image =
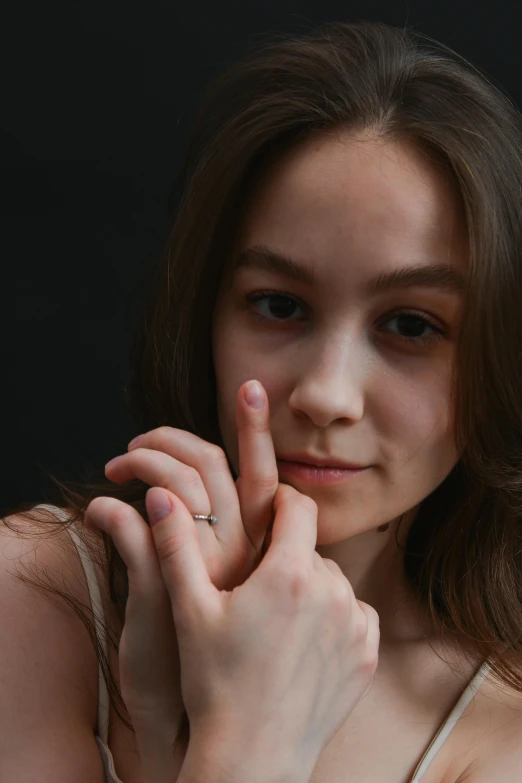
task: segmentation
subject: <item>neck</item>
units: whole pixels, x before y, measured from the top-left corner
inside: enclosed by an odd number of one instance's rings
[[[379,613],[381,644],[423,640],[430,632],[430,624],[412,589],[407,583],[404,572],[404,557],[402,549],[397,545],[396,538],[400,517],[390,521],[388,528],[382,531],[375,529],[332,544],[318,545],[316,549],[320,555],[335,561],[339,566],[352,586],[357,599],[372,606]],[[400,527],[399,543],[404,544],[407,531],[415,518],[418,506],[404,515]]]

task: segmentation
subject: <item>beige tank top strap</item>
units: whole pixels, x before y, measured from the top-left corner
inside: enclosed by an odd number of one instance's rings
[[[411,783],[420,783],[421,779],[460,718],[468,705],[481,686],[484,680],[490,672],[491,666],[490,662],[486,659],[482,664],[472,679],[467,686],[451,712],[438,730],[424,754],[411,779]]]
[[[94,566],[89,552],[76,530],[74,522],[66,528],[77,549],[85,574],[94,617],[96,636],[108,661],[108,649],[103,607],[100,590]],[[97,733],[103,743],[107,744],[108,740],[109,718],[109,708],[110,704],[108,691],[100,663],[98,661],[98,716]],[[43,508],[52,512],[62,521],[66,521],[70,518],[64,510],[52,505],[40,504],[37,508]]]

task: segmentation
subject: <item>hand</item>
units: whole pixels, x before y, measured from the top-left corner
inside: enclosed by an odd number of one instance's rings
[[[180,651],[182,696],[191,724],[191,741],[179,780],[258,780],[292,779],[308,780],[322,751],[371,684],[377,666],[379,639],[378,615],[373,608],[356,599],[350,584],[336,563],[322,558],[315,550],[317,535],[317,503],[288,485],[280,483],[274,499],[275,516],[271,543],[260,565],[242,585],[229,592],[217,590],[210,579],[190,513],[183,502],[172,493],[150,489],[147,500],[155,547],[171,602]]]
[[[106,476],[119,484],[135,478],[156,487],[162,487],[176,493],[192,513],[215,513],[219,523],[212,527],[205,521],[192,520],[210,579],[217,587],[230,589],[243,582],[259,561],[266,530],[273,517],[272,502],[278,483],[277,465],[269,425],[268,401],[260,411],[248,407],[244,400],[245,383],[238,391],[237,406],[239,477],[234,485],[224,451],[185,430],[163,427],[145,434],[129,448],[129,452],[107,463]],[[91,501],[85,516],[86,525],[104,530],[112,539],[127,567],[129,583],[129,593],[119,654],[120,688],[135,729],[149,729],[173,740],[177,733],[183,709],[181,697],[178,649],[169,597],[163,581],[149,526],[134,508],[114,498],[100,497]]]

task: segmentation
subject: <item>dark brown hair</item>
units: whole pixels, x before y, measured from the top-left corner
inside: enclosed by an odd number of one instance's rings
[[[363,21],[325,25],[298,36],[282,36],[263,44],[216,79],[204,97],[175,193],[176,209],[169,238],[152,287],[141,331],[134,348],[134,374],[127,388],[128,401],[143,431],[164,425],[186,429],[223,447],[217,416],[216,385],[210,346],[213,308],[240,221],[242,205],[266,167],[298,141],[319,132],[341,130],[412,142],[447,174],[458,196],[469,237],[469,284],[457,355],[454,383],[455,436],[460,458],[450,475],[425,499],[404,543],[405,574],[438,629],[456,633],[474,655],[492,660],[494,674],[504,683],[521,691],[522,577],[521,505],[522,493],[522,209],[522,117],[507,96],[471,64],[450,49],[415,31]],[[107,483],[64,486],[64,504],[80,522],[90,500],[97,495],[117,495],[144,514],[145,485],[135,481],[121,487]],[[114,610],[122,625],[127,594],[126,569],[110,539],[104,535],[107,581]],[[117,702],[121,696],[111,683],[111,694]],[[186,740],[188,725],[185,719],[182,735]]]

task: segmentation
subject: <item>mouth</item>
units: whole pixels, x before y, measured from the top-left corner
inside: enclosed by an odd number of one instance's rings
[[[276,455],[277,461],[289,462],[308,465],[313,467],[322,468],[342,469],[351,470],[358,470],[369,466],[349,462],[349,461],[332,457],[324,457],[317,455],[292,453],[283,455]]]
[[[277,465],[279,473],[282,478],[287,477],[296,479],[307,483],[316,484],[329,484],[340,483],[352,480],[369,470],[370,466],[344,467],[324,465],[322,466],[290,460],[277,459]]]

